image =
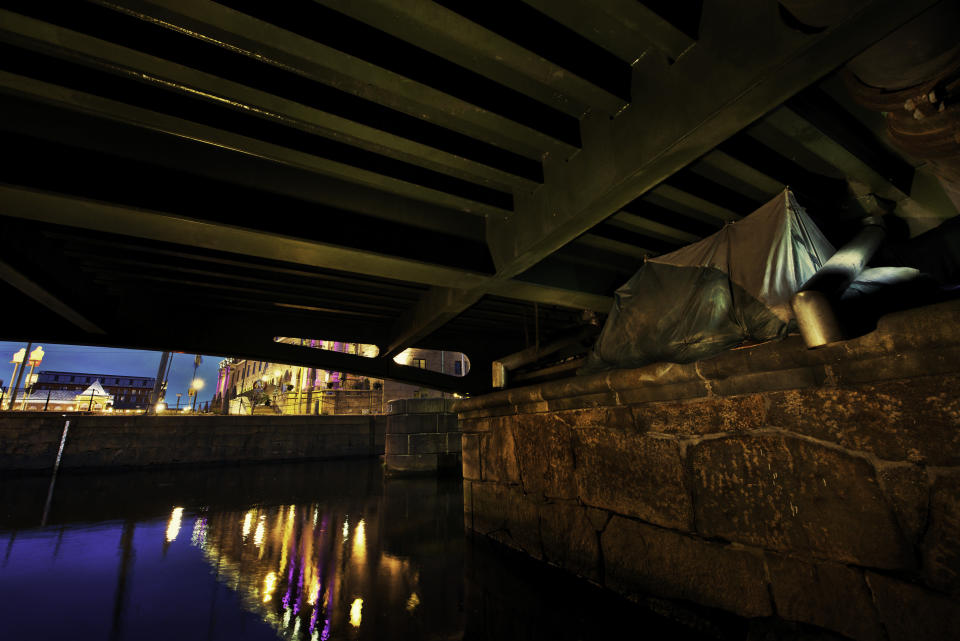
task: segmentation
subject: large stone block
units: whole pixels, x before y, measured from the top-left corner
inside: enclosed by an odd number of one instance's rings
[[[879,622],[872,598],[861,571],[837,564],[815,564],[777,555],[768,555],[767,560],[772,592],[778,615],[789,620],[812,624],[835,631],[858,641],[880,641],[885,638],[883,629]]]
[[[845,448],[869,452],[882,459],[940,466],[960,466],[960,396],[956,392],[960,383],[960,377],[955,375],[922,377],[842,388],[821,388],[769,394],[768,424],[841,445]]]
[[[574,502],[550,502],[540,506],[540,532],[544,560],[593,581],[600,581],[599,556],[599,540],[598,533],[588,517],[586,508]]]
[[[474,530],[512,547],[519,549],[536,558],[542,558],[538,504],[530,497],[524,495],[518,486],[505,486],[497,483],[471,482],[472,526]]]
[[[520,475],[525,493],[555,498],[575,498],[577,491],[575,479],[570,426],[556,415],[549,413],[522,415],[518,417],[514,436]]]
[[[878,467],[877,478],[893,509],[904,535],[912,546],[917,544],[922,533],[926,526],[929,498],[929,490],[926,470],[922,467],[910,464],[889,464]]]
[[[409,445],[411,454],[416,454],[445,453],[446,449],[446,434],[436,433],[430,434],[409,434]]]
[[[472,433],[461,433],[461,440],[462,464],[462,474],[464,479],[482,480],[482,473],[480,451],[480,441],[481,435]]]
[[[576,429],[590,427],[596,427],[630,431],[636,431],[636,426],[632,409],[628,406],[612,406],[569,410],[557,413],[557,417],[572,428]]]
[[[926,581],[931,585],[955,595],[960,595],[960,473],[938,476],[934,481],[930,496],[929,511],[929,524],[922,544],[923,572]]]
[[[484,480],[499,481],[509,483],[520,483],[520,478],[512,426],[508,423],[503,423],[487,433],[481,435],[481,443],[480,447],[482,476]]]
[[[637,596],[655,595],[660,597],[684,599],[751,617],[772,615],[772,609],[766,583],[763,560],[759,555],[691,537],[621,517],[613,517],[601,536],[606,585],[621,593]]]
[[[910,565],[912,556],[889,506],[875,480],[872,466],[865,460],[799,439],[776,434],[710,439],[690,447],[688,455],[693,474],[696,529],[702,534],[764,547],[773,550],[788,551],[879,568],[902,568]]]
[[[893,578],[870,572],[865,576],[873,594],[881,622],[885,625],[889,641],[956,641],[960,627],[960,602],[942,595]]]
[[[766,413],[765,404],[761,394],[730,397],[714,397],[674,402],[651,403],[634,406],[634,410],[638,428],[644,431],[678,435],[700,435],[721,432],[733,432],[744,431],[763,427]]]
[[[410,453],[409,448],[409,436],[406,434],[387,434],[385,442],[385,453],[389,455],[396,454],[406,454]]]
[[[679,443],[675,439],[660,438],[605,428],[586,428],[573,430],[573,448],[576,465],[575,473],[580,500],[586,504],[675,529],[689,530],[692,524],[693,510],[689,494],[684,485],[684,465],[680,455]]]

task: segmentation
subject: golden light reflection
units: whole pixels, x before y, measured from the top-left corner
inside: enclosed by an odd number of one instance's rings
[[[166,541],[171,542],[175,540],[179,532],[181,525],[183,511],[183,507],[174,507],[169,520],[166,532]]]
[[[245,515],[242,528],[242,537],[245,542],[252,526],[253,510],[249,510]]]
[[[361,623],[362,615],[363,598],[356,598],[351,605],[350,614],[350,624],[354,627],[360,627]]]
[[[365,521],[361,519],[355,528],[353,546],[353,553],[358,562],[364,562],[366,559]]]
[[[264,603],[271,601],[273,591],[275,590],[277,577],[276,573],[271,571],[264,577],[263,598]]]
[[[345,517],[342,532],[343,539],[346,540],[349,538],[349,522],[348,517]]]
[[[258,522],[254,535],[253,541],[255,546],[260,547],[263,542],[265,530],[265,516],[261,516]]]
[[[406,609],[410,614],[415,610],[420,603],[419,597],[417,593],[413,592],[408,599],[406,605]]]

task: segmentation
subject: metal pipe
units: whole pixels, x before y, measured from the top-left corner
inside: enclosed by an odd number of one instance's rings
[[[508,372],[528,364],[534,363],[542,357],[550,355],[579,342],[588,336],[593,335],[596,331],[596,327],[590,326],[573,335],[558,340],[541,347],[536,345],[494,361],[492,365],[492,387],[497,388],[504,388],[507,384]]]
[[[856,236],[833,255],[801,288],[792,298],[791,305],[806,346],[811,349],[842,340],[845,336],[835,310],[835,304],[863,270],[886,236],[885,225],[880,217],[871,216],[863,220],[864,227]]]

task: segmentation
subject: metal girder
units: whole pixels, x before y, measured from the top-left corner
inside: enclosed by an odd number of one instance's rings
[[[533,189],[537,183],[495,168],[283,98],[231,81],[102,40],[0,9],[0,39],[46,53],[78,61],[84,64],[168,90],[208,101],[289,127],[342,142],[496,190]]]
[[[867,190],[897,203],[897,213],[905,218],[932,219],[943,218],[912,198],[902,187],[910,188],[902,180],[882,175],[873,165],[870,158],[861,157],[846,148],[788,107],[780,107],[750,129],[749,134],[766,145],[789,157],[801,156],[805,164],[824,163],[829,172],[865,186]]]
[[[410,224],[422,224],[436,219],[417,216],[415,208],[405,206],[405,199],[428,203],[434,207],[481,215],[508,215],[507,210],[400,180],[303,152],[249,137],[94,95],[61,87],[0,70],[0,92],[80,112],[115,122],[165,134],[175,137],[304,170],[316,175],[318,184],[332,191],[331,199],[341,190],[333,180],[323,181],[326,176],[348,185],[347,190],[360,203],[382,191],[402,198],[389,200],[391,206],[396,203],[396,218]],[[38,136],[45,127],[51,132],[82,137],[93,145],[97,139],[82,132],[68,132],[54,123],[44,123],[37,127]],[[101,144],[114,151],[123,151],[124,141],[110,140]],[[375,215],[387,206],[369,202],[362,211]],[[209,173],[218,169],[209,167],[197,167]]]
[[[688,167],[691,171],[726,187],[737,191],[759,202],[766,202],[782,192],[786,185],[768,176],[757,169],[739,161],[723,152],[714,150]]]
[[[391,358],[422,339],[478,301],[484,294],[479,290],[467,290],[442,287],[433,287],[412,307],[398,319],[392,332],[390,342],[383,351],[383,356]]]
[[[73,197],[40,192],[24,188],[0,185],[0,215],[146,239],[247,255],[262,258],[433,286],[475,290],[507,297],[546,302],[578,308],[609,308],[610,298],[581,292],[503,280],[484,274],[350,248],[168,214],[153,212]]]
[[[631,64],[638,60],[649,47],[655,46],[675,60],[694,44],[693,40],[636,0],[522,0],[527,4],[548,15],[565,26]]]
[[[423,119],[532,159],[539,159],[545,152],[568,155],[577,150],[573,146],[499,115],[330,47],[216,3],[203,0],[92,0],[101,5],[275,66],[418,118]]]
[[[607,220],[609,224],[631,232],[643,234],[652,238],[675,244],[686,244],[699,240],[700,236],[671,227],[625,211],[621,211],[615,214]]]
[[[4,104],[5,119],[0,120],[0,128],[37,137],[161,165],[224,181],[257,188],[409,225],[476,240],[483,238],[482,213],[507,213],[502,210],[337,163],[312,155],[125,104],[0,71],[0,93],[31,100],[21,105]],[[35,119],[33,100],[87,114],[106,120],[75,122],[68,114],[42,121]],[[106,129],[109,120],[139,128],[119,135]],[[191,143],[200,143],[204,148],[188,148]]]
[[[577,76],[508,40],[429,0],[367,0],[360,2],[349,0],[314,0],[324,5],[442,57],[575,117],[581,117],[589,108],[612,116],[626,105],[622,99]]]
[[[704,3],[699,42],[671,66],[665,58],[648,52],[634,67],[634,93],[639,98],[613,120],[588,114],[583,123],[584,150],[564,163],[549,159],[545,162],[545,185],[534,194],[515,198],[515,214],[508,218],[488,218],[488,243],[500,276],[511,277],[522,272],[560,248],[790,97],[933,4],[933,0],[906,3],[884,0],[865,3],[838,24],[815,35],[794,31],[784,23],[775,4],[761,0],[717,0]]]
[[[0,279],[32,298],[85,332],[92,334],[102,335],[106,332],[41,286],[5,262],[0,259]]]

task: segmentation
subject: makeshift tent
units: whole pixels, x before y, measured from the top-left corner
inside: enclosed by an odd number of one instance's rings
[[[671,253],[647,260],[637,273],[616,292],[614,305],[596,344],[580,373],[589,373],[611,368],[636,367],[655,362],[693,362],[748,341],[763,341],[781,337],[789,331],[793,315],[788,301],[834,252],[833,247],[799,205],[788,189],[756,211],[706,238]]]

